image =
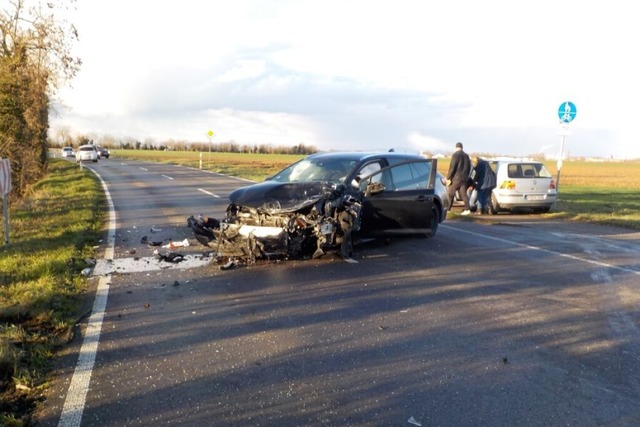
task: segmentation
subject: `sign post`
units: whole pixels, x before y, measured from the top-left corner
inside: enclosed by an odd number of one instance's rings
[[[561,145],[560,154],[557,163],[557,169],[556,190],[559,190],[560,176],[564,155],[565,136],[570,135],[570,124],[574,119],[577,113],[576,105],[569,101],[566,101],[561,104],[558,110],[558,116],[560,120],[561,132],[560,130],[561,138]]]
[[[3,200],[4,231],[5,241],[5,246],[9,246],[9,217],[8,196],[10,192],[12,187],[11,178],[11,170],[10,163],[9,159],[0,159],[0,194]]]
[[[211,130],[210,129],[207,133],[207,135],[209,139],[210,142],[209,147],[209,165],[211,162],[211,152],[212,140],[214,136],[214,132]]]

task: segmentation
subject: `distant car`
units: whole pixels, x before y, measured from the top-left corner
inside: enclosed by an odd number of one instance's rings
[[[548,213],[557,200],[557,192],[555,182],[552,175],[542,162],[516,159],[512,160],[489,160],[490,164],[496,173],[497,183],[492,193],[490,203],[490,210],[492,214],[504,211],[527,209],[540,213]]]
[[[76,155],[76,162],[86,161],[90,161],[97,162],[99,157],[98,158],[98,153],[94,145],[83,145],[78,148]]]
[[[437,160],[418,155],[393,152],[332,152],[311,155],[289,166],[263,182],[240,188],[230,193],[226,217],[220,221],[189,218],[188,223],[201,243],[206,244],[217,239],[216,248],[223,257],[269,258],[276,255],[294,258],[316,257],[331,249],[339,249],[344,259],[351,256],[352,239],[409,235],[433,236],[447,215],[448,201],[442,175],[437,172]]]
[[[65,158],[68,157],[74,158],[76,154],[73,148],[71,147],[63,147],[61,150],[61,157]]]
[[[104,147],[98,147],[100,146],[96,147],[98,154],[99,158],[108,158],[110,157],[110,153],[108,149]]]

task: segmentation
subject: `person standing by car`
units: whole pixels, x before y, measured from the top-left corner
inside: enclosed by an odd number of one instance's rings
[[[460,142],[456,142],[456,151],[452,156],[447,177],[447,181],[449,201],[449,210],[452,207],[455,195],[458,190],[463,200],[464,208],[460,215],[469,215],[471,212],[467,190],[468,182],[472,168],[470,158],[463,150],[463,144]]]
[[[474,175],[475,187],[477,194],[477,202],[480,214],[489,214],[489,198],[492,191],[496,186],[496,176],[489,163],[478,156],[473,156],[472,163],[475,173]]]

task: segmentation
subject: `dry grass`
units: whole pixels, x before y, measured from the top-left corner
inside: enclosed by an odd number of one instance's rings
[[[564,163],[561,170],[560,179],[560,186],[572,186],[598,188],[633,189],[640,189],[640,161],[630,162],[598,162],[570,161]],[[545,162],[547,168],[555,174],[557,174],[557,168],[555,162]]]

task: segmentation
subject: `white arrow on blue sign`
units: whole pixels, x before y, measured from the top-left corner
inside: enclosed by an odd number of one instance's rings
[[[572,102],[566,101],[560,105],[558,111],[558,115],[562,123],[568,123],[572,121],[575,117],[577,112],[576,106]]]

